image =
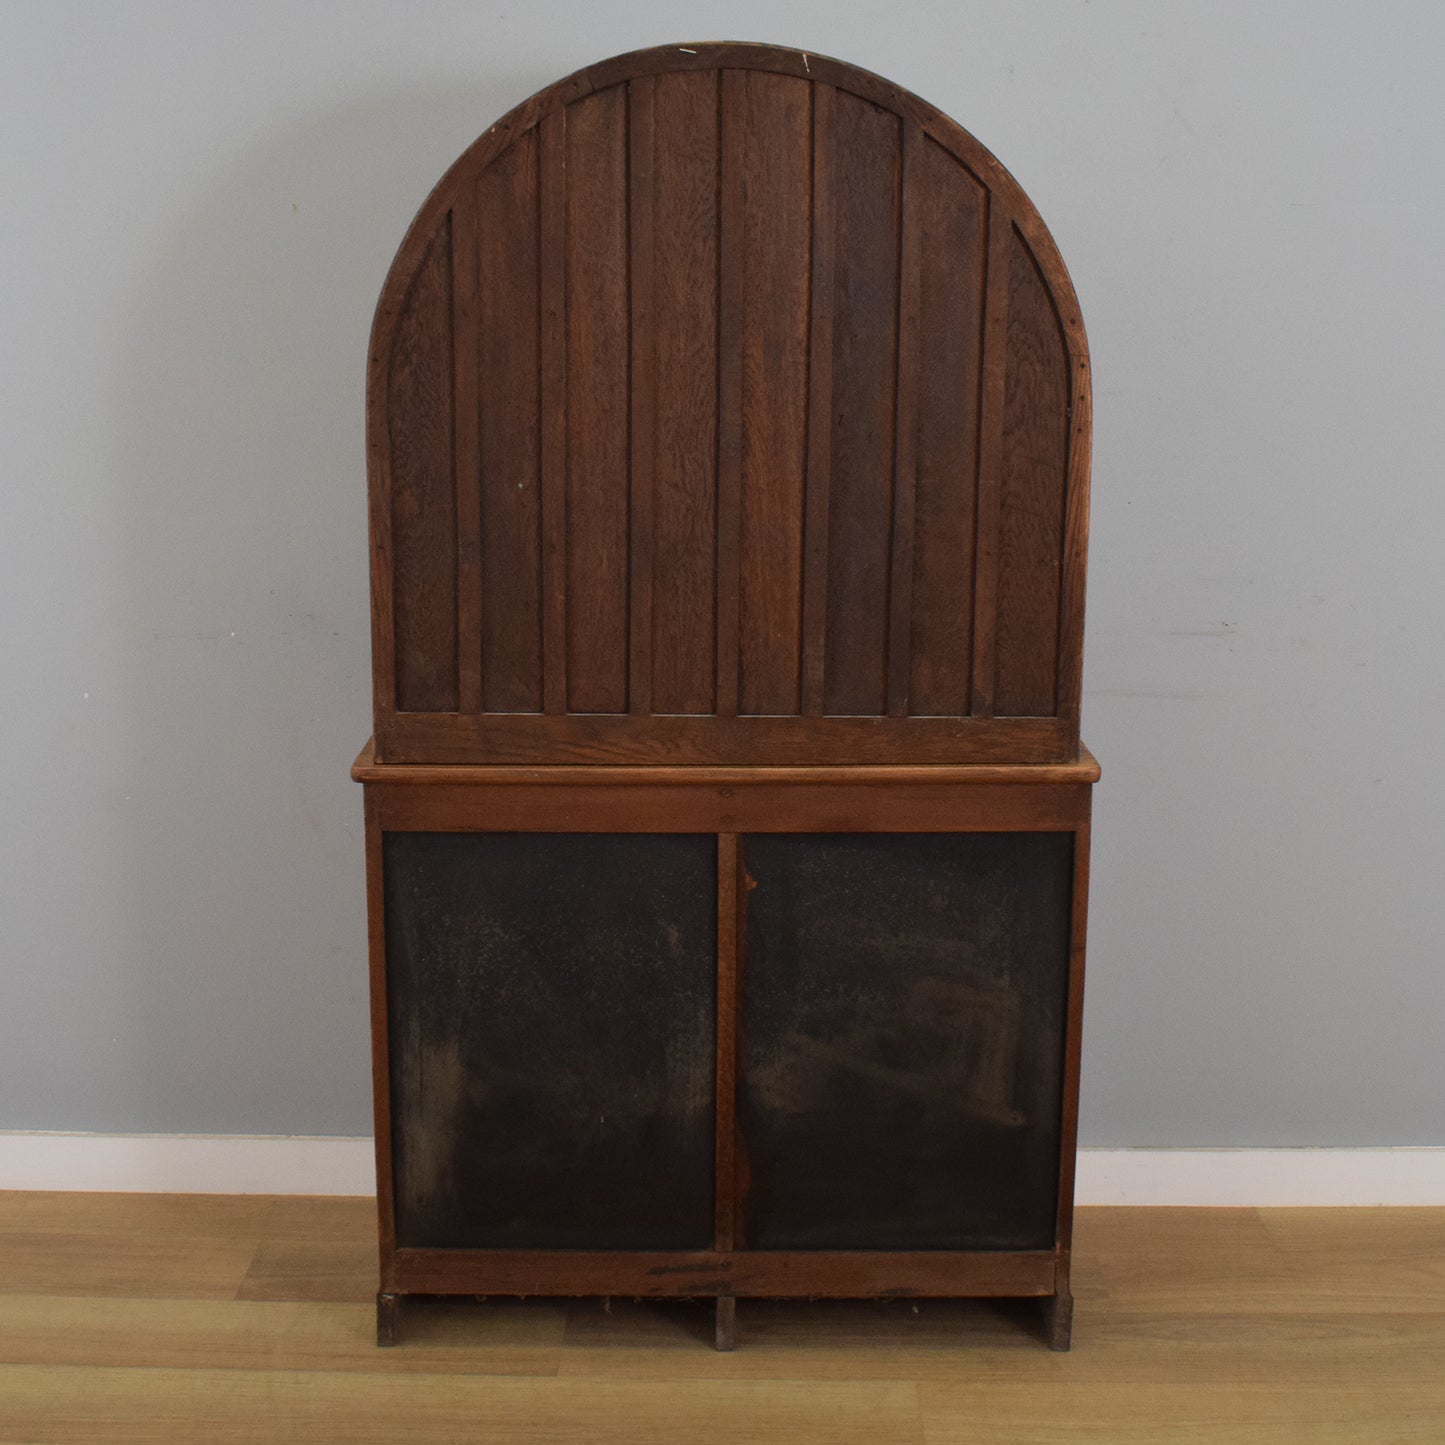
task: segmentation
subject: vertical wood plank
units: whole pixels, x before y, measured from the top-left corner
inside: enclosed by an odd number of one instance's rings
[[[1053,302],[1030,249],[1016,230],[1011,243],[1008,273],[1007,378],[1005,386],[998,557],[998,600],[996,616],[996,716],[1051,716],[1057,709],[1060,602],[1065,496],[1068,463],[1070,379],[1066,347]]]
[[[1083,804],[1085,817],[1074,833],[1068,993],[1065,1030],[1058,1208],[1056,1238],[1059,1284],[1066,1293],[1069,1286],[1076,1164],[1088,896],[1092,794],[1086,793]]]
[[[398,320],[388,373],[388,426],[391,448],[391,528],[393,583],[393,636],[397,708],[402,711],[451,712],[458,706],[457,587],[457,518],[453,424],[454,393],[452,331],[451,218],[431,241],[415,275]]]
[[[555,716],[567,711],[566,606],[567,464],[566,197],[566,108],[559,107],[544,118],[539,127],[539,305],[540,351],[543,617],[543,676],[544,712]]]
[[[479,308],[481,601],[481,687],[483,706],[490,712],[534,712],[542,710],[542,589],[540,464],[538,143],[535,129],[519,138],[479,178],[477,197],[481,291]]]
[[[917,407],[917,477],[913,560],[910,713],[917,715],[963,715],[970,707],[974,589],[974,543],[978,488],[980,403],[985,276],[988,250],[987,193],[977,179],[935,141],[924,141],[921,184],[915,200],[921,241],[920,356]]]
[[[736,1248],[737,1182],[735,1165],[737,1057],[738,1022],[737,1018],[738,974],[742,936],[739,925],[741,903],[739,836],[733,832],[718,835],[718,868],[715,1115],[716,1127],[715,1182],[715,1248],[721,1251]]]
[[[716,669],[718,400],[719,74],[714,71],[659,75],[654,81],[654,135],[653,306],[656,392],[652,538],[652,707],[657,713],[710,714],[714,710]]]
[[[989,197],[989,239],[986,278],[980,421],[973,641],[972,715],[987,718],[995,716],[996,628],[1000,520],[1009,287],[1009,261],[1013,235],[1013,222],[996,196]]]
[[[719,399],[717,556],[716,714],[727,718],[738,715],[739,556],[742,401],[742,345],[744,274],[745,138],[746,73],[732,69],[722,70],[720,95],[721,195],[719,265]]]
[[[656,374],[655,370],[654,261],[654,113],[655,79],[646,75],[629,82],[627,107],[629,159],[627,185],[630,302],[629,333],[631,415],[630,422],[629,667],[628,708],[635,716],[652,712],[653,636],[653,555]]]
[[[811,225],[811,83],[791,77],[751,72],[746,81],[747,109],[744,142],[747,188],[743,233],[745,285],[742,351],[742,453],[739,610],[740,711],[745,714],[796,715],[800,709],[802,614],[803,528],[807,439],[809,264]]]
[[[378,1223],[381,1285],[384,1290],[394,1284],[395,1220],[391,1138],[390,1060],[388,1034],[384,888],[381,824],[378,819],[374,791],[369,784],[364,791],[364,817],[370,1013]]]
[[[566,624],[568,711],[619,714],[627,710],[628,665],[629,423],[627,161],[627,91],[621,85],[591,94],[569,106],[566,136],[567,517]]]
[[[917,478],[917,393],[920,359],[921,249],[920,204],[923,187],[924,137],[916,123],[906,120],[901,131],[902,167],[897,315],[897,361],[895,375],[895,424],[892,541],[888,588],[889,630],[887,645],[887,715],[900,718],[910,711],[913,564]]]
[[[1063,317],[1065,328],[1072,333],[1070,364],[1071,371],[1070,432],[1064,536],[1063,576],[1060,603],[1060,651],[1058,687],[1058,716],[1078,736],[1082,683],[1082,657],[1092,422],[1089,366],[1080,318],[1074,314]]]
[[[804,537],[802,710],[806,716],[821,716],[824,706],[825,689],[833,380],[833,330],[834,256],[836,232],[833,154],[834,87],[817,81],[813,86],[812,165],[812,242],[809,323],[809,388]]]
[[[479,388],[477,185],[471,181],[460,188],[452,209],[451,240],[453,371],[454,486],[457,520],[457,587],[458,711],[472,715],[482,708],[481,486]]]
[[[828,714],[877,716],[885,712],[888,596],[895,434],[894,393],[897,366],[898,220],[901,121],[898,116],[841,91],[834,102],[834,148],[840,160],[835,177],[837,248],[835,259],[832,435],[824,707]]]

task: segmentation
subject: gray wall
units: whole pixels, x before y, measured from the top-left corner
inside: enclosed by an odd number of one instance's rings
[[[1004,160],[1037,202],[1073,272],[1090,334],[1099,391],[1084,733],[1106,766],[1098,794],[1083,1131],[1091,1144],[1441,1144],[1445,902],[1441,534],[1445,532],[1445,187],[1445,8],[1431,3],[832,3],[298,4],[7,4],[0,12],[0,408],[3,800],[0,804],[0,1128],[356,1134],[370,1128],[359,792],[346,771],[369,726],[361,375],[371,309],[395,245],[433,180],[504,109],[580,64],[640,45],[715,36],[776,40],[862,63],[914,89],[960,119]]]

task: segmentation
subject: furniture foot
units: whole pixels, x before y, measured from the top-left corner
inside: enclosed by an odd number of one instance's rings
[[[1060,1352],[1069,1351],[1071,1344],[1073,1305],[1073,1297],[1071,1293],[1064,1291],[1042,1299],[1045,1326],[1050,1350]]]
[[[718,1296],[716,1300],[715,1349],[721,1352],[731,1351],[735,1345],[736,1298],[729,1296]]]
[[[389,1347],[398,1344],[400,1332],[401,1296],[395,1293],[379,1292],[376,1298],[376,1334],[378,1347]]]

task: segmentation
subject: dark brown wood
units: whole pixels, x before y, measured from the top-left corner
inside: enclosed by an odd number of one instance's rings
[[[477,185],[459,189],[450,224],[452,294],[454,473],[457,548],[456,579],[458,710],[464,713],[478,713],[482,707],[482,539],[480,429],[478,399],[480,394],[479,359]]]
[[[539,384],[541,403],[540,441],[542,558],[542,653],[544,710],[550,717],[567,712],[567,474],[568,462],[566,286],[566,108],[552,110],[537,126],[539,158],[539,313]]]
[[[976,519],[980,500],[980,416],[983,383],[984,289],[988,250],[988,192],[956,158],[929,138],[914,151],[923,174],[905,197],[916,217],[921,252],[916,484],[912,596],[910,710],[919,715],[965,714],[970,712],[973,660]]]
[[[1049,1347],[1054,1352],[1067,1352],[1071,1347],[1073,1312],[1073,1295],[1064,1291],[1053,1295],[1044,1297],[1041,1301]]]
[[[653,130],[671,141],[652,150],[653,184],[650,294],[653,320],[652,501],[651,634],[642,645],[651,651],[652,690],[649,710],[666,714],[710,714],[714,708],[718,497],[718,296],[714,288],[697,282],[718,272],[719,77],[707,72],[654,77]],[[634,276],[646,271],[646,261],[634,255]]]
[[[1028,198],[972,137],[912,95],[837,62],[768,47],[705,45],[622,56],[550,88],[495,125],[440,182],[402,246],[376,312],[369,391],[378,744],[387,760],[538,761],[557,741],[547,718],[578,718],[570,756],[614,761],[669,747],[676,716],[749,722],[693,735],[689,761],[772,761],[777,717],[860,717],[880,723],[875,759],[917,747],[916,716],[972,720],[934,743],[936,761],[1066,760],[1077,747],[1089,424],[1087,355],[1073,289]],[[812,757],[821,764],[863,761],[842,735],[818,735]],[[1030,718],[1056,723],[1049,751],[1030,750]],[[621,731],[591,729],[596,716],[627,719]]]
[[[376,1342],[379,1347],[393,1347],[400,1342],[401,1313],[403,1296],[393,1292],[379,1292],[376,1297]]]
[[[737,997],[741,942],[742,877],[740,873],[739,840],[736,833],[718,834],[717,868],[717,934],[715,1136],[715,1165],[714,1250],[727,1253],[736,1247],[737,1149],[736,1114],[738,1023]]]
[[[1081,815],[1075,822],[1070,937],[1070,965],[1063,1076],[1064,1083],[1061,1110],[1060,1163],[1057,1239],[1060,1258],[1059,1289],[1066,1294],[1070,1287],[1070,1277],[1081,1062],[1083,995],[1087,924],[1092,793],[1087,789],[1080,798]]]
[[[364,786],[379,1243],[378,1343],[394,1343],[407,1295],[586,1294],[714,1298],[716,1347],[731,1349],[740,1296],[1019,1296],[1043,1301],[1049,1345],[1067,1349],[1091,788],[1099,767],[1078,741],[1090,434],[1088,353],[1072,285],[1042,220],[1007,171],[954,121],[880,77],[808,52],[728,43],[640,51],[587,68],[532,97],[484,133],[438,184],[403,241],[376,308],[367,387],[375,736],[352,770]]]
[[[377,816],[389,831],[524,831],[530,829],[573,832],[931,832],[1072,830],[1087,804],[1087,785],[1022,786],[1007,784],[918,785],[898,788],[882,782],[856,786],[796,781],[767,786],[637,784],[623,788],[580,783],[564,787],[515,785],[491,791],[467,785],[394,788],[375,784]]]
[[[997,656],[996,626],[999,585],[1003,455],[1007,377],[1006,349],[1009,295],[1008,268],[1013,232],[1010,217],[996,197],[990,197],[988,211],[988,242],[982,351],[974,562],[972,716],[991,720],[995,711]]]
[[[735,718],[738,712],[739,678],[738,618],[740,569],[739,542],[742,442],[742,304],[745,261],[743,223],[746,177],[744,165],[745,75],[732,69],[720,74],[720,187],[718,391],[718,457],[716,655],[715,711],[720,718]]]
[[[833,359],[833,306],[835,283],[835,189],[834,90],[826,85],[812,87],[812,265],[809,325],[809,388],[807,426],[804,583],[803,588],[803,714],[816,718],[824,712],[828,606],[829,520],[831,501],[831,421],[834,404]]]
[[[824,1298],[893,1297],[1042,1297],[1053,1293],[1053,1251],[739,1251],[731,1253],[556,1250],[465,1251],[408,1249],[397,1251],[396,1270],[399,1289],[408,1294],[543,1295],[620,1295],[667,1298],[729,1294],[737,1298],[798,1296]]]
[[[393,635],[398,710],[448,713],[458,706],[456,505],[453,436],[451,221],[449,215],[434,237],[408,287],[387,359],[387,401],[397,420],[390,427],[390,530],[395,584]]]
[[[910,712],[909,692],[912,674],[913,584],[917,490],[920,344],[922,291],[922,195],[925,183],[924,138],[918,126],[905,121],[902,134],[902,189],[900,199],[900,251],[897,308],[892,545],[889,567],[887,661],[887,712],[890,717],[904,717]]]
[[[736,1298],[732,1296],[718,1295],[715,1304],[715,1349],[720,1352],[727,1352],[733,1350],[735,1346],[736,1312]]]
[[[629,572],[630,576],[628,705],[631,714],[644,716],[652,712],[654,539],[657,380],[654,293],[655,275],[655,149],[654,124],[657,77],[643,75],[628,85],[628,167],[627,190],[629,233],[628,269],[631,308],[629,317],[630,373]]]
[[[988,719],[940,717],[884,718],[771,716],[764,718],[653,715],[643,735],[630,717],[575,713],[557,717],[493,714],[397,715],[380,726],[377,743],[388,762],[433,762],[543,765],[555,762],[716,764],[762,762],[757,749],[766,743],[766,762],[789,764],[959,763],[961,754],[978,764],[1002,762],[1064,763],[1077,754],[1077,744],[1068,742],[1066,725],[1053,718],[1015,719],[1007,735],[991,728]]]
[[[368,956],[374,1127],[380,1268],[383,1291],[391,1287],[395,1239],[395,1217],[392,1181],[392,1137],[390,1097],[390,1060],[387,1005],[387,964],[385,930],[385,903],[382,855],[382,826],[378,817],[382,797],[378,790],[367,788],[364,799],[364,819],[368,935]]]
[[[474,344],[478,349],[477,394],[472,397],[468,415],[479,418],[478,471],[467,474],[479,497],[481,577],[478,583],[483,706],[490,712],[542,712],[543,705],[542,658],[541,452],[539,218],[538,137],[532,130],[478,178],[478,273],[485,277]]]
[[[1057,714],[1059,610],[1069,435],[1067,353],[1054,304],[1032,254],[1015,228],[1009,239],[1006,349],[997,577],[995,714],[1052,716]]]
[[[627,92],[620,86],[597,92],[570,108],[566,140],[565,312],[567,345],[566,638],[569,712],[624,713],[627,709],[629,556],[628,379]]]
[[[743,78],[742,165],[748,184],[742,200],[742,448],[739,550],[739,710],[750,715],[796,714],[800,709],[803,537],[809,374],[808,348],[812,161],[809,90],[778,76],[737,71]]]

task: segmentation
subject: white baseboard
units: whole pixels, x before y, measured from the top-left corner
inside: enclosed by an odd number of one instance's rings
[[[0,1132],[0,1189],[141,1192],[361,1195],[375,1192],[372,1141],[363,1138],[252,1136],[129,1135]],[[1445,1205],[1445,1147],[1395,1148],[1201,1149],[1082,1149],[1079,1154],[1076,1197],[1079,1205],[1282,1206]]]
[[[1075,1198],[1080,1205],[1197,1206],[1445,1206],[1445,1147],[1383,1147],[1379,1148],[1083,1149],[1079,1151]]]
[[[0,1189],[191,1193],[351,1195],[375,1194],[375,1165],[371,1138],[271,1136],[141,1135],[17,1132],[0,1134]]]

